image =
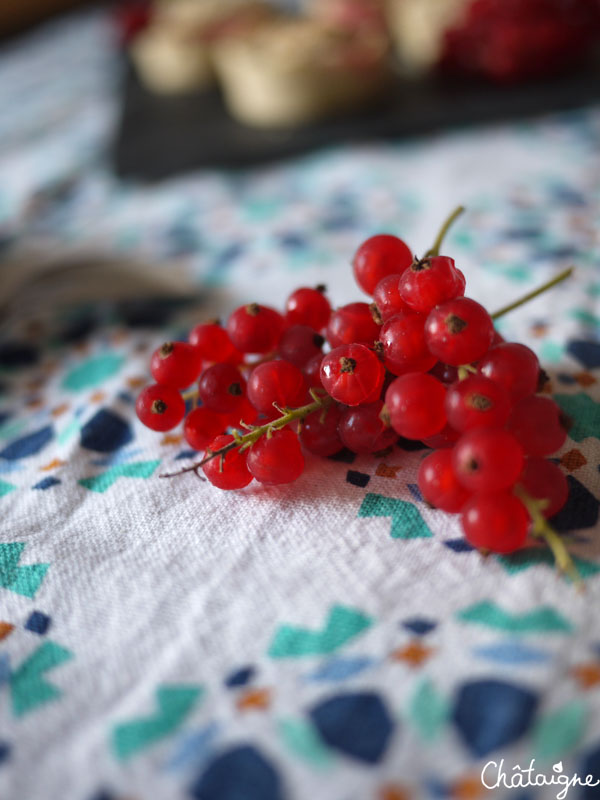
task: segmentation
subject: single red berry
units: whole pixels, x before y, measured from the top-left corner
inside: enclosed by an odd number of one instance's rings
[[[327,339],[332,348],[355,343],[372,346],[379,336],[379,325],[374,321],[368,303],[357,302],[343,306],[332,313],[327,330]]]
[[[423,444],[435,450],[440,449],[452,448],[456,442],[460,437],[462,435],[448,424],[438,433],[430,437],[426,437],[422,439]]]
[[[524,468],[520,477],[519,482],[530,496],[538,500],[544,500],[548,503],[542,510],[544,517],[550,518],[560,511],[568,500],[569,487],[566,477],[556,464],[544,458],[536,457],[526,459]]]
[[[250,402],[246,396],[244,396],[239,406],[233,411],[225,415],[227,422],[227,427],[230,426],[244,432],[242,422],[248,425],[254,424],[258,419],[259,413]]]
[[[446,256],[432,256],[416,260],[402,273],[399,283],[399,294],[409,308],[416,312],[427,313],[436,306],[462,295],[464,288],[456,273],[454,260]]]
[[[199,396],[204,406],[214,411],[226,414],[236,411],[241,405],[246,390],[246,381],[235,366],[225,363],[218,363],[209,367],[202,372],[198,385]]]
[[[482,375],[470,375],[464,379],[457,381],[448,388],[446,399],[446,411],[449,424],[456,430],[462,432],[477,427],[502,427],[507,420],[510,413],[510,402],[508,393],[503,386]]]
[[[292,325],[306,325],[318,332],[325,328],[329,320],[331,309],[329,301],[325,295],[325,286],[320,286],[314,289],[303,287],[296,290],[291,294],[286,303],[286,322]]]
[[[426,319],[424,315],[408,311],[397,314],[387,320],[382,327],[379,334],[385,366],[391,372],[397,376],[411,372],[426,372],[434,366],[437,360],[429,351],[425,339],[424,328]]]
[[[272,360],[256,366],[249,377],[248,386],[248,398],[254,407],[268,416],[274,412],[274,403],[283,408],[292,408],[302,406],[306,399],[307,390],[305,378],[300,369],[289,362],[284,360]]]
[[[508,420],[507,427],[519,441],[527,454],[531,456],[547,456],[557,451],[564,443],[566,439],[568,422],[562,414],[560,407],[550,398],[545,396],[530,395],[519,401],[514,407]]]
[[[303,371],[309,388],[322,387],[320,375],[320,370],[323,357],[322,351],[312,357],[304,366]]]
[[[353,260],[353,268],[355,279],[360,288],[368,295],[372,295],[379,281],[388,275],[396,273],[401,273],[412,263],[413,257],[408,247],[402,240],[395,236],[387,234],[379,234],[371,237],[361,244],[356,253]]]
[[[266,435],[261,437],[249,450],[247,454],[247,465],[254,478],[264,484],[273,485],[290,483],[298,479],[304,470],[304,458],[297,434],[289,429],[274,431],[270,437]]]
[[[227,417],[211,410],[203,406],[191,410],[185,418],[184,427],[184,437],[187,443],[194,449],[203,451],[216,436],[224,432],[228,425]]]
[[[478,493],[474,495],[462,506],[461,523],[468,542],[475,547],[501,554],[511,553],[523,547],[525,543],[530,523],[529,513],[521,501],[508,491]]]
[[[479,364],[479,371],[488,378],[503,386],[510,396],[511,400],[515,402],[535,393],[537,390],[540,372],[540,367],[537,357],[533,351],[524,345],[516,343],[503,343],[492,347]]]
[[[419,469],[417,482],[424,499],[434,507],[446,512],[453,513],[459,512],[466,501],[470,497],[470,493],[461,485],[457,478],[452,465],[452,452],[446,448],[429,454],[422,462]]]
[[[240,453],[240,449],[236,447],[226,452],[223,456],[216,456],[204,464],[202,468],[207,479],[215,486],[221,489],[228,490],[240,489],[246,486],[251,482],[253,477],[246,464],[246,453]],[[218,435],[210,444],[205,454],[214,453],[235,441],[234,437],[230,435]]]
[[[322,353],[322,349],[325,339],[311,327],[304,325],[292,325],[283,334],[279,343],[279,353],[282,358],[301,368],[313,357]]]
[[[252,303],[238,308],[230,316],[227,323],[227,332],[232,343],[240,352],[262,354],[274,351],[277,347],[283,328],[284,321],[282,315],[275,310],[267,306]]]
[[[157,383],[177,389],[183,389],[189,386],[197,379],[202,367],[202,360],[200,355],[192,345],[182,342],[167,342],[160,347],[152,354],[150,366],[152,375]]]
[[[401,274],[394,273],[381,279],[377,284],[373,293],[373,300],[376,307],[376,312],[381,316],[381,322],[384,322],[392,316],[400,312],[410,310],[402,298],[399,292],[399,285]]]
[[[493,323],[489,314],[481,305],[472,299],[461,297],[449,301],[435,308],[429,313],[425,326],[425,337],[430,351],[444,363],[457,366],[480,360],[489,350],[494,334]]]
[[[453,384],[454,382],[458,380],[458,371],[457,367],[438,361],[433,368],[429,370],[430,374],[431,374],[443,383],[447,385]]]
[[[303,423],[300,434],[301,443],[311,453],[324,457],[330,456],[342,449],[343,445],[338,432],[338,425],[342,412],[338,404],[332,404],[325,412],[320,409],[307,416]]]
[[[384,403],[380,400],[373,403],[350,408],[343,412],[338,427],[340,437],[345,447],[356,453],[376,453],[384,450],[394,445],[398,438],[398,435],[393,428],[382,420],[381,413]]]
[[[458,268],[454,266],[456,280],[457,290],[457,297],[461,297],[465,295],[464,294],[466,287],[466,280],[464,275],[462,271]]]
[[[153,430],[162,432],[170,430],[180,423],[185,413],[185,402],[178,391],[168,386],[153,384],[143,389],[136,401],[136,413],[141,422],[147,427]]]
[[[211,322],[197,325],[192,329],[189,335],[189,341],[199,352],[203,361],[213,363],[220,362],[237,363],[241,362],[243,358],[243,354],[236,350],[228,335],[226,330],[218,323]]]
[[[348,344],[336,348],[324,356],[321,365],[321,381],[328,394],[339,402],[350,406],[354,406],[370,402],[375,402],[379,397],[385,374],[384,368],[375,353],[362,344]]]
[[[512,434],[502,429],[478,427],[470,430],[463,434],[456,444],[453,451],[453,463],[459,481],[469,490],[475,492],[496,492],[513,486],[519,478],[524,464],[523,448]]]
[[[426,373],[410,373],[397,378],[390,384],[385,396],[385,404],[392,426],[398,434],[408,439],[421,440],[439,433],[446,425],[445,401],[446,389],[437,379]]]

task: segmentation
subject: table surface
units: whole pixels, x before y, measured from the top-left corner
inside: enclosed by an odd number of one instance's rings
[[[264,129],[245,126],[231,118],[218,88],[177,96],[157,95],[145,89],[138,79],[132,65],[126,71],[121,112],[112,148],[112,161],[116,173],[124,178],[151,180],[167,178],[190,170],[207,167],[251,167],[270,163],[336,144],[394,140],[472,125],[519,119],[539,113],[573,109],[600,102],[600,62],[595,62],[587,70],[582,67],[550,81],[539,80],[517,85],[495,86],[468,78],[434,76],[409,79],[396,74],[386,96],[370,107],[334,119],[321,121],[296,129]]]
[[[114,305],[101,301],[66,307],[40,292],[2,327],[0,433],[0,795],[11,800],[65,800],[201,798],[205,800],[381,800],[483,797],[547,800],[550,789],[487,792],[478,778],[486,761],[535,766],[544,775],[600,774],[599,474],[600,452],[600,108],[395,143],[334,148],[260,170],[194,173],[150,186],[115,179],[108,168],[108,147],[117,111],[119,71],[106,18],[97,12],[52,24],[0,51],[0,239],[4,259],[35,249],[67,258],[93,252],[116,261],[133,258],[184,270],[202,294],[201,308],[154,301]],[[501,332],[534,348],[550,375],[553,395],[576,422],[558,457],[571,485],[570,501],[558,520],[586,580],[584,595],[555,574],[545,551],[531,546],[517,558],[482,558],[465,544],[456,518],[430,509],[420,500],[415,476],[423,451],[395,450],[383,459],[309,460],[304,476],[292,486],[223,493],[191,477],[163,482],[157,474],[187,462],[190,454],[178,431],[162,436],[142,428],[133,412],[135,394],[148,378],[148,355],[159,342],[177,335],[197,316],[223,314],[249,299],[280,305],[293,287],[325,282],[336,305],[359,298],[349,279],[349,258],[361,239],[377,231],[397,232],[422,253],[447,212],[460,202],[470,209],[448,239],[448,249],[466,273],[470,294],[492,309],[534,287],[571,262],[578,266],[572,281],[502,320]],[[569,796],[593,798],[592,788]]]

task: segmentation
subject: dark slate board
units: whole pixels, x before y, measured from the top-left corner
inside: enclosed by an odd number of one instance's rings
[[[112,154],[115,170],[119,176],[152,181],[197,168],[241,168],[276,160],[340,142],[407,137],[436,131],[445,128],[517,118],[553,111],[578,108],[600,100],[600,69],[596,68],[543,82],[516,86],[498,87],[471,81],[443,78],[414,81],[398,79],[385,103],[354,115],[293,130],[259,130],[241,125],[230,117],[217,90],[174,97],[157,96],[145,91],[129,67],[125,80],[122,112]]]

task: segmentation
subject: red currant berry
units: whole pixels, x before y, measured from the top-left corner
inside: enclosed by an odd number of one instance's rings
[[[380,452],[394,445],[398,438],[398,434],[382,420],[381,413],[384,404],[380,399],[378,402],[347,409],[341,416],[338,429],[340,437],[345,447],[356,453],[363,454]]]
[[[425,339],[424,329],[426,316],[408,311],[397,314],[386,321],[379,332],[379,340],[382,344],[384,361],[386,368],[395,375],[401,375],[410,372],[426,372],[434,366],[437,360],[429,351]]]
[[[559,407],[550,397],[531,395],[520,400],[515,406],[509,418],[507,427],[519,441],[528,455],[535,456],[547,456],[555,452],[564,444],[567,434],[565,427],[566,422]]]
[[[471,375],[449,386],[446,398],[446,411],[449,424],[456,430],[462,432],[477,427],[502,427],[507,420],[510,412],[510,403],[508,394],[502,385],[498,384],[482,375]]]
[[[551,517],[558,513],[565,504],[568,498],[569,489],[567,480],[564,474],[556,464],[544,458],[534,457],[527,459],[519,481],[529,495],[538,500],[547,500],[547,506],[541,510],[546,519]]]
[[[313,357],[322,353],[322,348],[325,341],[323,337],[312,328],[305,325],[292,325],[283,334],[279,343],[279,353],[281,357],[301,368]]]
[[[320,375],[320,371],[323,355],[321,352],[311,358],[304,367],[303,371],[309,388],[322,387]]]
[[[153,430],[162,432],[170,430],[180,423],[185,413],[185,402],[178,391],[168,386],[154,384],[143,389],[136,401],[136,413],[141,422],[147,427]]]
[[[323,386],[332,398],[346,405],[354,406],[369,402],[373,402],[378,399],[384,379],[385,370],[375,353],[362,344],[350,344],[338,347],[324,356],[321,365],[321,381]]]
[[[538,359],[534,352],[524,345],[516,343],[503,343],[492,347],[479,364],[479,371],[488,378],[501,385],[505,388],[513,403],[536,392],[538,384],[540,369]]]
[[[457,277],[454,260],[446,256],[433,256],[413,261],[409,268],[403,272],[399,282],[399,293],[406,305],[416,312],[428,313],[431,309],[440,304],[460,296],[464,290]]]
[[[383,322],[399,312],[409,310],[406,304],[399,293],[399,282],[402,275],[395,273],[385,277],[378,282],[373,293],[373,298],[376,309],[380,316]]]
[[[360,288],[368,295],[372,295],[375,288],[381,279],[391,274],[403,272],[412,262],[413,258],[410,250],[402,240],[395,236],[387,234],[380,234],[371,237],[361,244],[356,253],[353,260],[353,268],[355,279]]]
[[[244,396],[239,406],[234,411],[227,414],[225,416],[227,423],[226,427],[230,426],[239,430],[244,428],[242,422],[248,425],[254,424],[257,420],[259,416],[259,413],[250,402],[246,396]]]
[[[292,408],[300,406],[305,402],[307,390],[304,376],[298,367],[285,360],[276,360],[266,362],[255,367],[249,378],[248,385],[248,399],[257,410],[267,415],[271,415],[274,411],[274,403],[283,408]]]
[[[237,447],[228,451],[222,456],[216,456],[204,464],[202,468],[207,479],[215,486],[221,489],[228,490],[240,489],[246,486],[251,482],[253,477],[246,464],[246,454],[241,452]],[[206,452],[208,456],[209,451],[213,453],[234,442],[234,437],[230,435],[218,435],[210,444]]]
[[[325,295],[325,287],[320,286],[315,289],[303,287],[296,290],[291,294],[286,303],[286,313],[285,318],[287,323],[293,325],[307,325],[315,331],[320,331],[327,326],[331,312],[331,307],[329,301]]]
[[[327,339],[332,348],[355,343],[372,346],[378,337],[379,327],[373,318],[368,304],[360,302],[355,302],[342,307],[332,313],[327,330]]]
[[[452,465],[452,454],[450,450],[444,449],[429,454],[422,462],[419,469],[417,482],[424,499],[434,507],[446,512],[455,513],[460,510],[471,494],[461,485],[457,478]]]
[[[261,483],[271,485],[290,483],[299,478],[304,468],[304,459],[297,434],[288,429],[274,431],[271,436],[263,436],[251,447],[247,454],[247,465],[254,478]]]
[[[189,341],[199,352],[203,361],[214,363],[218,362],[239,363],[243,359],[243,355],[236,349],[229,338],[226,330],[219,324],[214,322],[198,324],[192,329],[189,335]]]
[[[530,523],[529,514],[521,501],[508,491],[477,493],[462,506],[461,523],[468,542],[475,547],[501,554],[509,554],[523,547],[525,543]]]
[[[224,432],[228,425],[227,417],[202,406],[194,409],[185,417],[184,428],[184,437],[187,443],[194,449],[203,451],[216,436]]]
[[[330,456],[342,449],[343,445],[338,432],[338,424],[342,412],[338,405],[332,404],[325,413],[321,410],[316,411],[306,417],[301,428],[300,437],[301,443],[309,452],[322,457]]]
[[[231,315],[227,323],[227,332],[232,343],[240,352],[262,354],[274,351],[277,347],[283,328],[283,317],[275,310],[269,307],[253,303],[238,308]]]
[[[241,405],[245,393],[246,381],[235,366],[225,363],[216,363],[203,371],[198,384],[199,396],[204,406],[214,411],[226,414],[236,411]]]
[[[151,373],[157,383],[177,389],[183,389],[189,386],[197,379],[202,367],[202,362],[200,354],[192,345],[182,342],[169,342],[164,344],[154,352],[151,358]]]
[[[487,353],[494,335],[493,323],[489,314],[481,305],[472,299],[461,297],[447,302],[433,309],[428,316],[425,326],[425,337],[430,351],[444,363],[457,366],[477,361]]]
[[[456,444],[453,451],[453,463],[459,481],[469,490],[475,492],[496,492],[513,486],[518,479],[523,468],[524,460],[523,448],[512,434],[502,429],[490,428],[475,428],[463,434]]]
[[[433,368],[429,370],[430,374],[431,374],[443,383],[447,385],[452,384],[458,380],[458,369],[454,366],[448,365],[438,361]]]
[[[426,437],[422,439],[423,444],[433,449],[441,449],[452,448],[456,442],[460,437],[460,433],[447,424],[439,433],[430,437]]]
[[[466,287],[466,280],[464,275],[462,271],[458,268],[454,267],[457,289],[457,297],[463,297]]]
[[[408,439],[421,440],[439,433],[446,425],[445,401],[446,389],[437,379],[427,373],[409,373],[398,378],[391,383],[385,395],[385,403],[391,424],[398,434]]]

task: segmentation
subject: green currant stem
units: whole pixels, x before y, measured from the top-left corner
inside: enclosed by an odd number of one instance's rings
[[[158,477],[165,478],[172,477],[189,472],[197,472],[206,463],[216,457],[224,457],[228,451],[239,448],[241,453],[250,447],[266,434],[268,438],[273,432],[281,429],[295,421],[301,422],[310,414],[320,409],[326,410],[334,400],[330,396],[317,394],[316,389],[309,390],[313,402],[294,409],[282,409],[276,406],[281,414],[279,418],[261,426],[246,426],[250,430],[242,436],[236,429],[233,434],[235,440],[214,452],[208,451],[202,460],[173,473],[162,474]]]
[[[497,319],[516,308],[525,304],[536,297],[544,293],[568,278],[574,273],[574,267],[570,267],[560,273],[552,279],[513,302],[491,314],[492,319]]]
[[[466,364],[458,367],[458,380],[461,381],[467,378],[471,374],[476,374],[478,369],[471,364]]]
[[[547,501],[540,501],[528,494],[521,485],[517,485],[515,493],[526,507],[533,524],[532,533],[536,537],[544,540],[552,552],[558,572],[568,575],[578,589],[583,589],[583,582],[578,570],[561,537],[552,527],[542,513]]]
[[[458,206],[449,216],[445,221],[440,229],[432,247],[426,252],[424,257],[435,256],[439,255],[440,250],[446,235],[454,222],[466,209],[462,206]]]

